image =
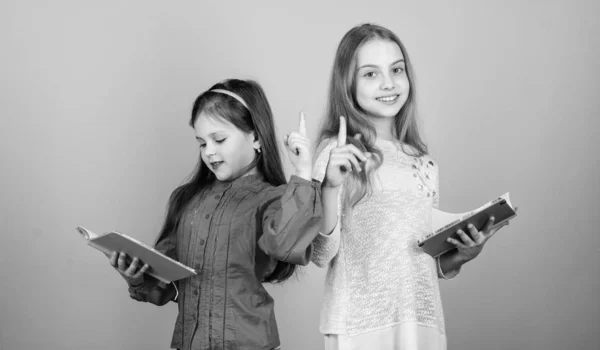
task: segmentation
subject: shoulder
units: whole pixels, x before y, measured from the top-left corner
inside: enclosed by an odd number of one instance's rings
[[[437,182],[439,178],[439,166],[436,160],[430,155],[427,154],[420,157],[422,161],[421,164],[422,168],[426,174],[430,174],[428,175],[433,178],[433,180]]]
[[[430,155],[426,154],[421,157],[423,160],[424,165],[429,168],[438,169],[439,167],[439,166],[435,159]]]

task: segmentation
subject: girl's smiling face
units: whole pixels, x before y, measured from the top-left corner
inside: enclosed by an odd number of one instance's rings
[[[359,106],[372,118],[394,118],[405,104],[410,91],[410,84],[406,72],[404,57],[399,46],[394,41],[379,39],[373,39],[363,44],[358,50],[356,56],[355,97]]]
[[[256,156],[256,151],[260,146],[259,142],[255,140],[254,132],[247,133],[239,129],[234,125],[225,119],[203,113],[201,113],[194,123],[194,128],[197,139],[200,145],[200,151],[202,160],[206,165],[215,175],[218,180],[223,181],[231,181],[243,176],[255,173],[256,169],[251,166]]]

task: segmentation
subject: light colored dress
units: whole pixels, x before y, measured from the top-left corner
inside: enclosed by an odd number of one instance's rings
[[[312,261],[319,267],[328,267],[321,315],[320,330],[325,336],[326,350],[367,349],[446,349],[446,338],[442,305],[437,278],[453,278],[459,270],[444,275],[439,268],[439,262],[421,250],[416,243],[418,239],[432,230],[431,218],[432,208],[438,206],[439,200],[438,166],[429,156],[413,157],[402,151],[399,142],[377,140],[376,145],[383,153],[383,164],[373,174],[373,192],[370,197],[361,201],[352,209],[341,207],[343,188],[338,199],[338,224],[331,234],[317,236]],[[313,178],[323,180],[330,152],[337,140],[329,140],[318,156],[315,164]]]

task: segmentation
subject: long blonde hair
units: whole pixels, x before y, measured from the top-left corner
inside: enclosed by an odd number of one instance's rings
[[[353,207],[366,196],[372,193],[371,175],[381,164],[383,160],[383,154],[375,145],[376,131],[366,112],[361,109],[356,99],[356,85],[357,53],[361,46],[369,41],[378,39],[392,41],[398,45],[404,57],[406,72],[410,86],[409,96],[403,106],[395,117],[394,136],[404,145],[410,146],[410,153],[416,156],[421,156],[427,154],[427,147],[419,133],[417,121],[414,73],[407,51],[398,37],[388,29],[374,24],[363,24],[350,29],[342,39],[338,46],[332,70],[329,89],[327,109],[319,136],[319,142],[337,135],[339,128],[339,116],[345,116],[347,121],[347,142],[353,144],[363,151],[372,153],[373,166],[360,173],[354,172],[348,182],[345,198],[345,202],[349,207]],[[359,133],[362,135],[360,141],[355,140],[352,136]]]

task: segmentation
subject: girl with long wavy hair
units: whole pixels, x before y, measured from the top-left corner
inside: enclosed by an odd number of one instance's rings
[[[438,279],[455,277],[463,264],[477,256],[485,243],[501,226],[492,227],[495,220],[491,217],[483,231],[458,232],[461,240],[450,240],[458,248],[434,259],[417,246],[418,239],[431,231],[432,208],[437,207],[439,202],[438,165],[428,154],[426,145],[419,133],[415,108],[416,92],[413,70],[405,47],[395,34],[386,28],[371,24],[364,24],[353,28],[345,34],[338,47],[332,71],[328,105],[320,137],[320,151],[317,157],[313,177],[323,181],[322,196],[324,214],[322,230],[315,240],[314,264],[328,268],[320,328],[325,337],[325,350],[368,349],[446,349],[446,336]]]

